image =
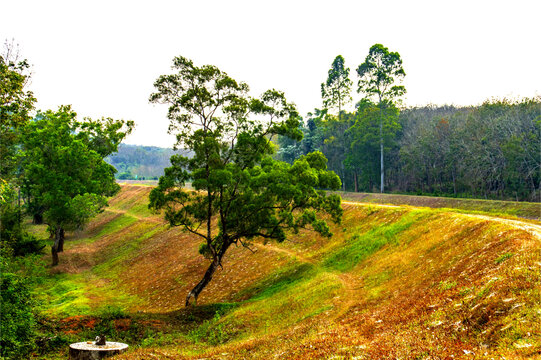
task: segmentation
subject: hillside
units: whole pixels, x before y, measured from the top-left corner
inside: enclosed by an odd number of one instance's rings
[[[494,200],[473,199],[425,196],[419,196],[392,194],[369,193],[341,192],[340,195],[344,200],[358,202],[380,204],[405,205],[420,207],[440,208],[471,213],[478,212],[501,216],[515,216],[527,219],[541,220],[541,204],[534,202],[525,202]]]
[[[111,340],[130,342],[130,352],[116,359],[203,359],[275,358],[286,359],[354,358],[361,359],[394,358],[440,359],[451,358],[526,358],[541,355],[541,224],[537,222],[422,207],[345,202],[343,223],[333,227],[334,238],[326,239],[304,231],[281,244],[254,242],[251,251],[240,247],[233,249],[211,283],[202,293],[197,307],[183,308],[184,298],[205,271],[206,262],[198,253],[199,241],[177,228],[169,228],[158,215],[149,213],[147,208],[149,187],[124,185],[120,194],[110,200],[110,207],[96,218],[85,231],[68,234],[66,249],[61,255],[59,266],[50,270],[36,290],[42,302],[42,312],[48,320],[43,324],[66,342],[55,349],[65,349],[65,343],[90,339],[99,332],[106,332]],[[42,358],[65,358],[65,353],[55,351],[44,354]]]
[[[144,146],[138,145],[120,144],[117,152],[106,158],[107,162],[114,166],[118,171],[116,175],[118,179],[156,179],[163,174],[164,168],[170,167],[170,157],[175,154],[183,154],[186,152],[180,151],[175,151],[169,148],[164,148],[153,146]]]

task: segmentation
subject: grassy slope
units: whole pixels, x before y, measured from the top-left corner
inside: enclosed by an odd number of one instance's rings
[[[536,222],[522,223],[515,221],[427,208],[346,204],[343,224],[333,228],[335,235],[330,241],[305,231],[282,244],[253,244],[254,254],[242,248],[232,249],[220,271],[201,295],[199,306],[189,309],[182,308],[184,297],[204,272],[206,264],[197,253],[199,241],[177,229],[169,229],[158,216],[150,214],[146,208],[149,186],[124,186],[122,192],[110,201],[110,207],[94,221],[84,233],[70,235],[60,264],[38,289],[44,301],[43,312],[57,321],[57,327],[76,341],[84,340],[102,329],[95,319],[109,318],[109,333],[134,345],[129,353],[118,359],[177,358],[322,358],[334,356],[338,358],[429,358],[462,357],[473,352],[478,359],[504,355],[508,358],[520,358],[541,353],[541,227]]]
[[[492,214],[500,216],[514,216],[528,219],[541,220],[541,204],[537,203],[493,200],[470,199],[439,197],[391,194],[340,192],[340,194],[344,200],[366,203],[402,205],[407,205],[419,207],[440,208],[445,208],[453,211],[478,212]]]

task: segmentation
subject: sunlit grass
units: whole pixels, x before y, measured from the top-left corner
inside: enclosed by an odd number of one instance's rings
[[[223,279],[217,276],[200,297],[204,304],[186,309],[182,307],[185,293],[177,289],[190,289],[202,274],[202,258],[197,257],[197,242],[155,219],[143,220],[149,214],[146,207],[148,188],[129,187],[111,201],[110,214],[104,214],[92,231],[70,244],[70,260],[77,264],[77,249],[85,248],[92,257],[89,268],[78,273],[54,273],[47,276],[35,290],[40,294],[42,313],[54,317],[77,315],[104,317],[105,304],[131,320],[143,315],[141,333],[132,345],[132,351],[120,359],[146,359],[151,352],[169,354],[174,358],[186,355],[215,358],[226,352],[230,358],[263,358],[280,353],[281,358],[328,358],[332,356],[375,358],[432,358],[461,355],[485,343],[487,354],[527,354],[541,350],[541,286],[541,256],[539,241],[530,234],[509,225],[438,209],[399,208],[347,205],[342,224],[333,227],[334,238],[326,239],[307,231],[291,236],[286,242],[257,250],[257,254],[233,252],[235,258],[225,265]],[[144,331],[147,319],[164,319],[171,327]],[[220,293],[229,285],[234,286],[230,297],[205,303],[205,299],[220,299]],[[123,332],[110,323],[112,335],[122,337]]]

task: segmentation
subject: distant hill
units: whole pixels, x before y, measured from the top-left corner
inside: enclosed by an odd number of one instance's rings
[[[175,154],[181,154],[186,153],[181,150],[177,151],[169,148],[164,148],[153,146],[146,146],[122,144],[119,147],[118,152],[106,158],[106,161],[117,169],[116,177],[119,179],[156,179],[163,175],[164,169],[170,166],[170,157]]]

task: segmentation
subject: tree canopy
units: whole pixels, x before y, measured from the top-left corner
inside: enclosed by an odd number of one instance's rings
[[[363,94],[365,98],[370,99],[374,97],[378,104],[384,102],[391,102],[406,93],[405,87],[401,85],[395,84],[400,82],[406,75],[402,65],[402,60],[398,52],[389,52],[389,49],[380,44],[375,44],[369,49],[369,53],[362,64],[357,69],[357,73],[359,77],[358,86],[358,92]]]
[[[0,170],[0,177],[5,180],[10,178],[13,174],[16,168],[16,157],[15,155],[21,128],[27,123],[30,118],[30,113],[34,107],[35,99],[32,92],[27,90],[26,86],[30,78],[28,61],[19,59],[18,49],[11,44],[6,43],[4,51],[0,55],[0,157],[1,161]]]
[[[38,208],[42,209],[45,221],[55,233],[55,242],[52,249],[53,265],[58,263],[57,253],[63,251],[64,230],[82,227],[85,223],[106,205],[106,197],[114,194],[119,188],[114,179],[115,169],[104,161],[104,157],[116,150],[119,143],[133,129],[133,122],[108,119],[96,120],[86,119],[82,122],[76,121],[76,113],[68,106],[63,106],[57,111],[38,112],[35,118],[26,126],[23,147],[24,190],[31,203],[39,204]]]
[[[321,90],[324,108],[337,108],[339,118],[344,105],[348,104],[352,101],[351,92],[351,88],[352,82],[349,78],[349,68],[345,67],[345,59],[339,54],[334,60],[331,68],[328,72],[328,77],[325,83],[321,83]]]
[[[211,280],[230,246],[236,244],[249,247],[250,241],[256,237],[284,241],[288,230],[295,231],[308,227],[326,236],[332,236],[329,227],[319,214],[328,213],[333,221],[340,221],[342,213],[339,195],[326,196],[322,189],[337,189],[341,185],[338,176],[327,170],[325,158],[321,152],[310,153],[295,161],[292,165],[272,159],[275,148],[270,139],[275,135],[289,136],[300,141],[299,117],[294,105],[288,102],[282,92],[268,89],[260,98],[248,97],[248,85],[236,81],[214,66],[208,65],[198,67],[185,57],[176,57],[174,61],[175,74],[159,76],[154,85],[157,91],[150,96],[150,101],[169,105],[170,132],[177,135],[177,145],[193,151],[192,158],[176,155],[171,158],[171,167],[167,168],[157,187],[150,193],[150,208],[164,209],[166,219],[174,226],[180,226],[202,239],[200,253],[210,260],[210,265],[202,279],[186,297],[186,306],[197,299],[200,293]],[[195,190],[189,191],[181,188],[190,179]]]
[[[358,92],[364,94],[364,103],[368,104],[372,101],[376,100],[380,115],[379,135],[380,149],[380,193],[384,191],[384,145],[385,139],[384,128],[394,128],[383,123],[393,122],[394,114],[394,102],[401,96],[405,94],[406,90],[404,86],[395,84],[400,82],[405,76],[400,55],[396,52],[390,52],[387,48],[380,44],[375,44],[370,49],[365,61],[356,69],[359,77],[358,86]]]

